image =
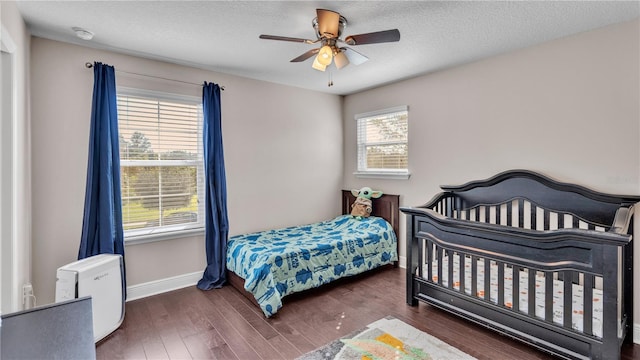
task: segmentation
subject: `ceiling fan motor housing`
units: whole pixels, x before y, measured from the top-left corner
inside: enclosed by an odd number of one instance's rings
[[[333,38],[335,39],[340,37],[346,27],[347,23],[347,19],[340,14],[338,22],[338,34],[325,33],[321,33],[318,17],[315,17],[312,22],[312,25],[316,32],[317,39],[322,39]]]

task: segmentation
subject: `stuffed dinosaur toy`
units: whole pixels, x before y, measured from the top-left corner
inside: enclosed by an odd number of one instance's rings
[[[383,195],[382,191],[374,191],[368,187],[364,187],[356,191],[355,189],[351,190],[352,193],[356,198],[355,202],[352,205],[351,215],[355,218],[359,220],[367,217],[371,214],[372,210],[372,198],[378,198]]]

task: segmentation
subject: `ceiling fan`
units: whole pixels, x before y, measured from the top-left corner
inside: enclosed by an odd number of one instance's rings
[[[310,50],[291,60],[291,62],[302,62],[316,55],[312,67],[317,70],[324,71],[333,61],[339,70],[351,63],[358,65],[368,61],[367,57],[348,47],[342,46],[344,44],[352,46],[359,45],[389,42],[396,42],[400,40],[400,31],[396,29],[347,36],[344,40],[340,38],[347,23],[346,18],[334,11],[322,9],[316,9],[317,17],[313,19],[312,25],[316,32],[317,40],[260,34],[259,39],[287,41],[311,44],[321,43],[321,47]]]

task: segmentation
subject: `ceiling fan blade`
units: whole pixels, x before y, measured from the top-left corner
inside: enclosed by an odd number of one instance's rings
[[[365,56],[352,49],[348,48],[344,47],[346,48],[341,48],[341,50],[345,55],[349,61],[349,62],[354,64],[355,65],[359,65],[369,60],[366,56]]]
[[[344,42],[350,45],[358,45],[379,43],[390,42],[396,42],[400,40],[400,33],[398,29],[389,30],[353,35],[346,37]]]
[[[317,54],[320,50],[319,48],[315,48],[315,49],[310,50],[295,58],[290,61],[291,62],[300,62],[304,61],[313,56]]]
[[[321,9],[317,9],[318,29],[319,34],[324,37],[333,38],[338,37],[340,14],[330,10]]]
[[[276,40],[283,41],[298,42],[302,43],[313,44],[317,42],[317,41],[310,40],[306,39],[289,37],[280,36],[268,35],[263,34],[258,37],[261,39]]]

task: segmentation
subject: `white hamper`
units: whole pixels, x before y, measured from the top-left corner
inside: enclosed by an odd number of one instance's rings
[[[92,300],[93,328],[95,342],[101,340],[119,327],[123,320],[125,312],[122,279],[123,259],[121,255],[113,254],[100,254],[68,264],[57,269],[57,275],[55,301],[59,302],[86,296],[91,296]]]

